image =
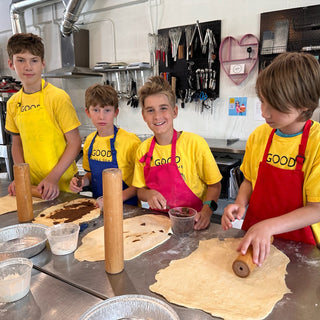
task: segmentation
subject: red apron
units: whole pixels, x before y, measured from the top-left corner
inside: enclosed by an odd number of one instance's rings
[[[191,207],[198,211],[201,211],[203,205],[202,200],[193,193],[182,178],[175,160],[176,158],[176,149],[177,133],[174,129],[171,151],[171,162],[152,167],[150,165],[151,160],[156,141],[154,136],[153,138],[148,152],[144,157],[140,159],[140,162],[145,162],[144,173],[145,181],[148,188],[156,190],[164,196],[167,202],[167,207],[172,208],[182,206]]]
[[[259,167],[257,180],[251,196],[248,209],[241,229],[247,230],[253,225],[260,221],[285,214],[303,206],[303,192],[304,174],[302,170],[306,146],[312,121],[308,120],[305,125],[299,147],[299,153],[296,159],[296,166],[295,170],[288,170],[275,167],[267,163],[267,157],[275,130],[275,128],[271,133],[268,140],[263,159],[260,163]],[[291,240],[304,242],[316,245],[311,227],[308,226],[301,229],[277,235],[279,237]]]

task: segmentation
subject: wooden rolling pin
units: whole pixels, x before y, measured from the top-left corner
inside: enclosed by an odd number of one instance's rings
[[[114,274],[120,273],[124,268],[124,253],[123,230],[123,207],[122,184],[122,174],[120,169],[116,168],[112,168],[103,170],[103,199],[104,231],[105,257],[105,269],[107,273]]]
[[[249,276],[256,266],[257,265],[253,263],[253,252],[252,245],[250,245],[245,255],[239,254],[239,255],[234,261],[232,265],[232,268],[235,274],[240,277],[244,278]],[[272,235],[271,239],[271,243],[272,243],[274,239]]]
[[[37,186],[32,185],[31,188],[32,196],[35,197],[42,198],[42,197],[41,193],[37,190]]]
[[[20,163],[22,164],[17,164],[13,166],[15,185],[16,196],[17,208],[18,218],[19,222],[27,222],[31,221],[34,217],[33,213],[32,198],[31,186],[30,173],[29,165],[26,163]]]

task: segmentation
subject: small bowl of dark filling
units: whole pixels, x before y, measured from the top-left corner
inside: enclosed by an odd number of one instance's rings
[[[194,219],[197,212],[195,209],[187,207],[177,207],[170,209],[168,213],[171,221],[171,228],[174,234],[180,236],[186,236],[192,233],[193,231],[194,223]]]

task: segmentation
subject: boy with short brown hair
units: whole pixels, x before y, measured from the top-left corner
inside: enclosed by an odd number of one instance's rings
[[[70,189],[74,192],[80,192],[86,186],[92,186],[93,196],[95,198],[102,196],[103,192],[102,187],[102,170],[109,168],[118,168],[122,170],[123,186],[123,200],[125,204],[137,205],[136,188],[132,187],[132,182],[134,167],[135,152],[140,143],[139,138],[134,134],[128,132],[121,128],[117,128],[113,123],[119,112],[117,92],[110,85],[105,85],[95,84],[87,89],[85,95],[85,110],[87,115],[97,129],[86,138],[83,149],[83,168],[87,172],[81,180],[81,185],[78,187],[78,178],[73,178],[70,183]]]
[[[14,35],[8,40],[7,49],[9,57],[8,63],[10,68],[16,72],[23,85],[22,89],[8,100],[7,104],[6,129],[12,136],[12,153],[14,164],[28,162],[30,169],[31,183],[38,186],[38,191],[42,194],[42,198],[47,200],[56,198],[60,191],[70,191],[69,182],[77,170],[75,160],[81,149],[81,140],[78,129],[80,124],[70,98],[67,93],[42,79],[41,75],[45,65],[44,58],[44,46],[40,37],[30,33],[19,33]],[[15,185],[13,180],[8,189],[10,194],[15,196]]]
[[[314,110],[318,107],[320,95],[320,68],[319,63],[314,56],[304,53],[282,53],[270,65],[259,74],[256,84],[256,90],[261,102],[262,115],[265,119],[266,123],[256,128],[250,136],[247,142],[245,154],[241,168],[245,178],[240,187],[235,203],[226,207],[222,219],[222,225],[225,230],[232,226],[231,222],[245,216],[242,228],[247,231],[238,248],[241,253],[245,254],[249,246],[253,245],[253,263],[261,265],[269,253],[271,236],[278,236],[287,239],[309,243],[314,245],[320,242],[320,186],[319,182],[320,170],[320,123],[310,120]]]
[[[154,76],[149,79],[139,91],[139,97],[142,108],[142,117],[154,134],[154,137],[145,140],[140,146],[137,151],[136,161],[133,185],[138,188],[138,196],[141,201],[147,201],[151,209],[166,211],[174,207],[192,207],[198,211],[195,220],[194,229],[199,230],[208,227],[212,213],[217,209],[217,203],[221,189],[221,174],[208,145],[204,139],[196,134],[185,132],[178,132],[174,129],[173,120],[177,117],[178,109],[174,93],[169,83],[159,76]]]

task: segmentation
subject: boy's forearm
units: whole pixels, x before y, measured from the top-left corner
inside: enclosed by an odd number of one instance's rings
[[[130,187],[126,188],[128,189],[123,190],[123,201],[125,201],[137,195],[137,188],[136,188],[132,186]]]
[[[214,200],[216,202],[218,201],[221,191],[221,183],[219,182],[208,186],[206,194],[204,201]]]
[[[139,199],[139,200],[143,201],[147,201],[147,194],[149,190],[150,189],[148,189],[144,187],[142,188],[138,188],[137,191],[137,195]]]
[[[81,150],[81,139],[77,128],[76,131],[73,130],[68,133],[66,133],[67,145],[64,152],[56,165],[48,175],[47,177],[51,180],[59,181],[59,180],[63,174],[77,157]]]
[[[14,164],[24,163],[25,162],[23,153],[23,149],[21,139],[19,135],[12,135],[12,144],[11,151]]]
[[[235,203],[240,205],[244,206],[244,207],[248,205],[252,192],[252,185],[250,181],[246,179],[244,179],[239,189],[239,191],[235,201]]]

